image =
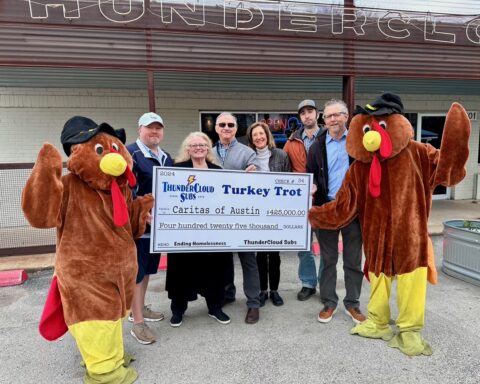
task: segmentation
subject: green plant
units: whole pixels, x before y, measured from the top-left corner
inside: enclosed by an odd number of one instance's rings
[[[480,222],[478,221],[473,221],[465,220],[464,219],[462,228],[464,228],[475,232],[479,232],[480,234]]]

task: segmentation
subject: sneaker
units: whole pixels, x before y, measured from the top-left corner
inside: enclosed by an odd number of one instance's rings
[[[173,313],[171,318],[170,321],[170,325],[173,327],[178,327],[182,325],[182,323],[183,315],[181,315],[183,314]]]
[[[366,320],[366,318],[361,312],[359,309],[360,308],[352,307],[351,308],[345,309],[345,314],[346,314],[351,318],[354,323],[359,324],[364,321]]]
[[[268,299],[268,292],[266,291],[261,291],[259,297],[260,303],[260,307],[263,307]]]
[[[209,312],[209,314],[208,315],[216,320],[220,323],[223,324],[227,324],[231,321],[228,315],[226,315],[222,310],[218,310],[214,312]]]
[[[316,293],[316,288],[314,288],[302,287],[302,288],[297,295],[297,299],[300,301],[304,301],[308,299],[313,295]]]
[[[144,321],[153,322],[160,321],[164,319],[164,315],[163,313],[154,311],[150,309],[150,305],[146,306],[145,305],[143,311],[143,315]],[[135,321],[134,320],[133,314],[131,311],[127,319],[131,322]]]
[[[154,343],[156,341],[156,337],[145,323],[138,323],[133,325],[133,327],[130,332],[133,337],[141,344],[145,345]]]
[[[331,307],[325,306],[320,312],[317,318],[318,321],[322,323],[326,323],[330,322],[337,310],[337,308],[333,308]]]
[[[149,304],[148,306],[146,305],[143,310],[143,316],[145,321],[149,321],[154,322],[161,321],[164,319],[164,315],[163,313],[151,310],[151,306]]]

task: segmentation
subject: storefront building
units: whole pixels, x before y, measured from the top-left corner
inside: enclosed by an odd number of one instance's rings
[[[363,105],[384,91],[393,91],[402,97],[408,117],[415,129],[416,139],[440,146],[445,114],[453,101],[460,101],[470,114],[472,129],[466,179],[454,189],[436,190],[437,198],[480,199],[480,129],[480,7],[473,1],[463,3],[462,8],[454,1],[441,3],[446,7],[419,10],[414,1],[397,1],[394,9],[380,9],[375,1],[338,1],[310,2],[285,1],[153,0],[3,0],[0,5],[0,165],[33,162],[43,142],[52,142],[60,148],[59,137],[64,122],[73,115],[85,115],[99,122],[105,121],[117,128],[126,127],[128,142],[136,139],[136,122],[142,113],[151,110],[161,114],[166,124],[164,148],[174,155],[184,137],[191,131],[203,130],[215,140],[214,119],[219,112],[227,110],[236,113],[240,121],[240,136],[251,122],[262,119],[268,122],[280,147],[290,132],[298,127],[295,107],[301,99],[314,98],[320,106],[330,98],[343,98],[353,111],[355,104]]]

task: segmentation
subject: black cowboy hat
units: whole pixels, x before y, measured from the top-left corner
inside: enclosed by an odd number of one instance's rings
[[[373,103],[365,105],[365,108],[357,105],[353,115],[360,114],[364,114],[377,116],[384,115],[388,115],[397,113],[402,114],[404,113],[404,107],[400,97],[397,95],[392,93],[386,92],[381,95],[375,99]]]
[[[124,145],[126,141],[126,136],[124,128],[119,129],[115,129],[105,122],[98,125],[92,120],[88,118],[80,116],[74,116],[67,121],[64,126],[61,135],[61,141],[64,150],[68,157],[70,154],[70,150],[72,145],[86,142],[101,132],[103,132],[118,138]]]

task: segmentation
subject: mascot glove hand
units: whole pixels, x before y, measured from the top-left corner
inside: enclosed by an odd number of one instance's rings
[[[55,146],[49,143],[44,143],[38,155],[37,159],[36,166],[43,175],[52,174],[59,179],[61,178],[62,168],[63,168],[62,157],[60,153]]]

